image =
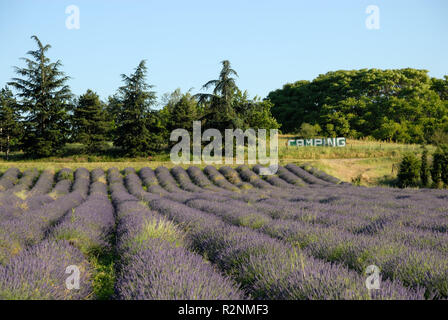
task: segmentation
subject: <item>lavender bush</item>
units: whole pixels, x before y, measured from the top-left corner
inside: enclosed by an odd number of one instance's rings
[[[65,241],[45,241],[26,250],[14,257],[7,266],[0,266],[0,299],[15,300],[26,300],[30,299],[49,300],[87,299],[92,291],[90,279],[91,269],[88,263],[81,252]],[[73,265],[78,267],[80,272],[80,278],[79,289],[68,290],[65,282],[70,274],[66,274],[66,268]]]
[[[8,168],[10,169],[6,170],[0,178],[0,192],[2,192],[9,189],[13,187],[16,182],[17,182],[20,171],[16,168]]]

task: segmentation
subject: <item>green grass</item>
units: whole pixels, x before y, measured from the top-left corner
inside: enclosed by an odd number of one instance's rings
[[[109,300],[114,293],[114,288],[116,277],[115,266],[115,262],[117,259],[115,251],[113,249],[109,248],[94,246],[86,235],[79,231],[71,229],[72,230],[63,230],[54,235],[54,240],[66,240],[79,249],[87,258],[92,267],[92,281],[93,293],[95,299],[104,300]],[[110,243],[115,243],[115,234],[113,233],[110,240]],[[73,214],[70,221],[75,223],[75,217]]]
[[[261,228],[268,222],[267,219],[256,214],[248,214],[238,219],[238,224],[242,226],[247,227],[254,229],[259,229]]]
[[[102,251],[95,255],[91,255],[89,260],[93,267],[93,280],[92,284],[95,297],[100,300],[109,300],[114,293],[114,289],[116,278],[115,266],[115,262],[117,259],[114,252],[110,251]]]
[[[138,244],[144,244],[147,240],[152,239],[157,239],[168,242],[175,245],[177,247],[183,245],[184,239],[184,235],[178,228],[175,224],[170,221],[163,219],[150,219],[144,222],[144,226],[142,232],[137,235],[132,241]]]
[[[324,159],[312,160],[306,161],[312,166],[344,181],[366,186],[374,186],[378,185],[387,186],[394,186],[398,171],[400,161],[400,157],[395,158],[385,157],[379,158],[341,159]]]
[[[15,192],[14,195],[23,200],[25,200],[28,196],[28,191],[26,190],[21,190],[23,191]]]

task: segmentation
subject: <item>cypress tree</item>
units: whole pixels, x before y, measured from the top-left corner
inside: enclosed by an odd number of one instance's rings
[[[133,74],[129,75],[122,74],[123,86],[119,88],[115,103],[115,107],[119,109],[116,112],[116,119],[117,125],[114,143],[116,146],[121,147],[125,154],[129,156],[147,156],[153,151],[158,150],[162,142],[161,133],[161,120],[157,118],[157,113],[151,111],[151,108],[156,102],[155,92],[149,90],[154,86],[146,84],[146,79],[147,69],[145,60],[142,60]],[[153,132],[149,131],[153,128]]]
[[[433,161],[431,170],[431,174],[434,188],[441,188],[443,185],[442,178],[443,158],[443,153],[442,151],[439,147],[433,155]]]
[[[440,152],[441,154],[440,158],[441,166],[441,179],[445,186],[448,186],[448,145],[444,144],[443,144],[441,145],[440,146]]]
[[[104,105],[100,100],[99,96],[96,93],[89,89],[87,92],[79,97],[78,102],[74,109],[74,113],[72,119],[72,125],[75,141],[85,144],[88,153],[94,153],[97,151],[103,151],[106,147],[107,135],[111,127],[111,122],[107,118],[107,112]]]
[[[106,106],[106,110],[108,118],[111,120],[111,130],[109,131],[108,138],[110,140],[114,141],[116,136],[117,130],[118,120],[118,116],[121,111],[122,107],[120,100],[117,93],[113,95],[108,97],[108,101]]]
[[[429,174],[428,155],[428,151],[424,146],[421,158],[421,162],[420,175],[421,183],[422,187],[427,187],[429,184],[429,178],[430,172]]]
[[[31,36],[38,46],[37,50],[27,52],[32,58],[23,58],[27,66],[23,68],[15,67],[15,72],[22,77],[14,78],[8,83],[18,91],[18,97],[22,99],[20,103],[20,111],[25,114],[24,125],[24,130],[23,149],[26,154],[33,157],[44,157],[59,154],[67,141],[69,128],[67,110],[71,105],[70,101],[72,97],[69,87],[65,84],[69,78],[60,70],[61,64],[59,60],[52,63],[45,53],[52,47],[49,45],[43,45],[41,41],[35,36]]]
[[[1,151],[5,151],[6,160],[9,160],[9,155],[12,147],[19,145],[20,138],[22,131],[22,127],[20,121],[20,116],[17,109],[17,103],[10,89],[6,85],[0,92],[0,137]]]

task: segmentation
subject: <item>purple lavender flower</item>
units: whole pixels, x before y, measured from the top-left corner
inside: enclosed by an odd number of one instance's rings
[[[10,168],[4,172],[0,179],[0,192],[2,192],[9,189],[13,187],[16,182],[17,182],[20,171],[16,168]]]
[[[91,274],[91,268],[81,252],[65,241],[43,241],[37,245],[29,248],[23,251],[18,255],[11,259],[10,263],[6,266],[0,266],[0,299],[15,300],[26,300],[31,299],[48,300],[87,299],[92,291],[90,278]],[[68,266],[75,266],[80,270],[79,289],[75,289],[69,290],[66,285],[67,278],[71,275],[66,272]]]

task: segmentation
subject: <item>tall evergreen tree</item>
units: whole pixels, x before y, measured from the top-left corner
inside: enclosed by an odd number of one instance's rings
[[[129,75],[122,74],[123,86],[119,88],[118,93],[115,97],[116,119],[117,124],[116,133],[114,144],[122,148],[126,155],[131,156],[144,156],[148,155],[153,151],[160,149],[160,145],[162,142],[160,130],[162,130],[160,123],[162,121],[157,117],[157,113],[151,111],[151,107],[156,103],[156,97],[155,92],[149,90],[154,86],[146,84],[146,79],[147,69],[145,60],[142,60],[133,74]],[[149,130],[153,128],[153,133]]]
[[[61,61],[51,62],[46,55],[47,51],[52,47],[49,45],[43,45],[36,35],[31,37],[37,44],[37,50],[26,52],[31,58],[23,58],[26,64],[24,68],[15,67],[15,72],[22,77],[14,78],[8,83],[18,91],[18,97],[21,98],[20,105],[21,110],[25,116],[24,123],[25,135],[24,133],[23,148],[24,152],[30,156],[37,157],[43,157],[57,154],[61,151],[67,140],[68,130],[69,130],[67,109],[69,108],[72,95],[68,86],[66,83],[69,78],[60,69],[61,65]]]
[[[1,151],[5,153],[6,159],[8,161],[11,148],[18,145],[21,137],[22,130],[22,126],[20,122],[20,117],[19,113],[17,109],[17,103],[10,89],[6,86],[0,90],[0,139]]]
[[[430,175],[428,161],[428,150],[424,146],[421,158],[421,162],[420,175],[421,183],[422,187],[427,187],[429,184],[429,177]]]
[[[74,139],[78,142],[85,144],[88,153],[94,153],[97,151],[102,151],[106,148],[107,135],[112,125],[111,121],[107,117],[107,112],[104,105],[97,94],[89,89],[86,93],[80,96],[74,110],[72,121],[72,127],[74,134]]]
[[[442,155],[440,148],[433,154],[433,160],[431,170],[431,175],[433,183],[432,187],[435,188],[440,188],[443,186],[442,177],[443,153]]]
[[[204,114],[205,126],[208,128],[214,128],[220,130],[235,128],[239,128],[243,126],[242,120],[237,115],[234,108],[234,99],[238,89],[233,76],[238,77],[237,72],[231,68],[230,62],[227,59],[222,62],[222,69],[218,79],[208,81],[202,88],[206,90],[213,87],[213,91],[211,94],[207,93],[200,93],[194,96],[198,99],[199,104],[204,105]]]
[[[446,144],[442,144],[444,145],[440,145],[441,152],[442,154],[441,173],[441,177],[443,184],[444,182],[445,187],[448,187],[448,145]]]

